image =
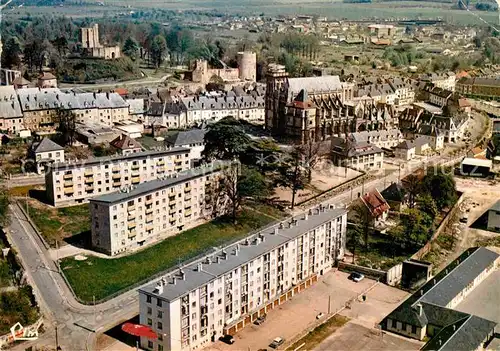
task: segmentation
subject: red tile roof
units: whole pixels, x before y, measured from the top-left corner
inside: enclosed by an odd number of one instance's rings
[[[114,91],[114,92],[119,94],[120,96],[124,96],[128,94],[128,90],[124,88],[116,88]]]
[[[140,143],[126,135],[120,135],[120,136],[116,138],[112,141],[111,140],[110,145],[118,149],[123,150],[135,149],[137,148],[141,149],[142,147]]]
[[[362,197],[362,201],[371,213],[373,217],[378,217],[390,209],[390,207],[386,201],[380,193],[376,190],[366,194]]]

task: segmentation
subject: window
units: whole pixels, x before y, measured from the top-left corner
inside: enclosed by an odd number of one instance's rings
[[[162,318],[163,314],[163,312],[159,310],[158,312],[157,310],[157,316],[158,318]]]
[[[412,334],[417,334],[417,327],[412,325]]]
[[[147,314],[150,315],[152,314],[152,308],[151,307],[147,307]]]
[[[148,341],[148,348],[153,349],[153,342],[149,340]]]
[[[147,303],[151,303],[152,298],[150,297],[152,296],[147,295],[146,300]]]
[[[150,318],[148,318],[147,321],[148,326],[152,326],[152,319]]]
[[[162,300],[158,299],[157,300],[157,305],[158,307],[162,307]]]
[[[163,345],[160,345],[159,343],[158,347],[158,351],[163,351]]]
[[[157,328],[160,330],[162,330],[162,322],[158,322],[157,324]]]

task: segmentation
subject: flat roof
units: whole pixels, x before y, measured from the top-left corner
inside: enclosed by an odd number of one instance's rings
[[[118,154],[114,155],[88,159],[84,160],[76,160],[71,162],[57,163],[50,165],[50,169],[53,171],[65,170],[105,163],[112,163],[121,161],[138,160],[153,157],[165,155],[165,156],[174,154],[189,153],[191,149],[182,147],[174,148],[157,151],[153,150],[133,153],[124,155]]]
[[[162,179],[158,179],[147,182],[141,183],[136,186],[131,187],[125,192],[120,191],[95,197],[89,200],[92,202],[105,203],[118,203],[135,198],[141,195],[150,193],[164,188],[173,186],[207,174],[210,174],[221,170],[230,166],[233,162],[223,161],[215,161],[209,164],[199,167],[186,170],[172,175],[168,175]]]
[[[173,301],[233,270],[246,263],[251,261],[305,233],[310,231],[326,222],[339,217],[348,212],[345,208],[332,208],[326,207],[316,208],[305,219],[305,215],[288,219],[264,229],[224,248],[218,249],[202,258],[181,268],[185,279],[180,278],[180,269],[163,277],[164,285],[161,294],[157,289],[157,282],[152,282],[138,291],[160,297],[168,301]],[[295,220],[296,224],[291,225]]]
[[[464,158],[461,163],[463,165],[467,165],[474,166],[491,168],[492,166],[492,160],[475,158]]]

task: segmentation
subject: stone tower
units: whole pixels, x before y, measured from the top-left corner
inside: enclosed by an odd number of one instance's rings
[[[239,70],[239,78],[244,81],[256,81],[256,72],[257,68],[256,59],[256,54],[253,52],[238,52],[237,57],[238,66]]]
[[[93,27],[81,28],[81,36],[82,48],[87,49],[100,48],[101,46],[100,42],[99,41],[99,37],[98,24],[95,24],[91,26]]]
[[[266,80],[265,110],[265,128],[268,130],[275,130],[279,129],[279,125],[280,113],[284,115],[284,105],[287,102],[280,103],[284,95],[286,100],[287,93],[283,94],[282,90],[287,82],[288,74],[285,69],[285,66],[276,64],[270,64],[267,69]]]

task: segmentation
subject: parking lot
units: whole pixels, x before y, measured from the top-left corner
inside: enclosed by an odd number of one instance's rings
[[[338,311],[348,301],[354,299],[360,294],[373,286],[376,282],[366,278],[360,282],[356,283],[348,279],[348,274],[338,271],[331,271],[320,278],[318,282],[303,292],[296,295],[290,300],[268,314],[265,322],[261,326],[253,325],[247,327],[235,335],[235,343],[230,346],[219,341],[207,349],[212,350],[250,350],[269,349],[269,345],[275,337],[281,337],[286,340],[290,340],[313,326],[317,321],[316,316],[320,313],[328,314],[328,304],[330,299],[330,312]],[[371,322],[378,318],[384,309],[389,311],[397,305],[406,294],[394,288],[379,284],[367,294],[367,302],[354,302],[349,310],[345,310],[341,313],[348,316],[351,312],[356,314],[357,318],[365,318],[367,324],[371,323],[372,328],[375,322]],[[377,303],[388,304],[387,308],[376,306]],[[365,308],[367,316],[363,312]],[[372,298],[372,292],[374,297],[371,303]]]

